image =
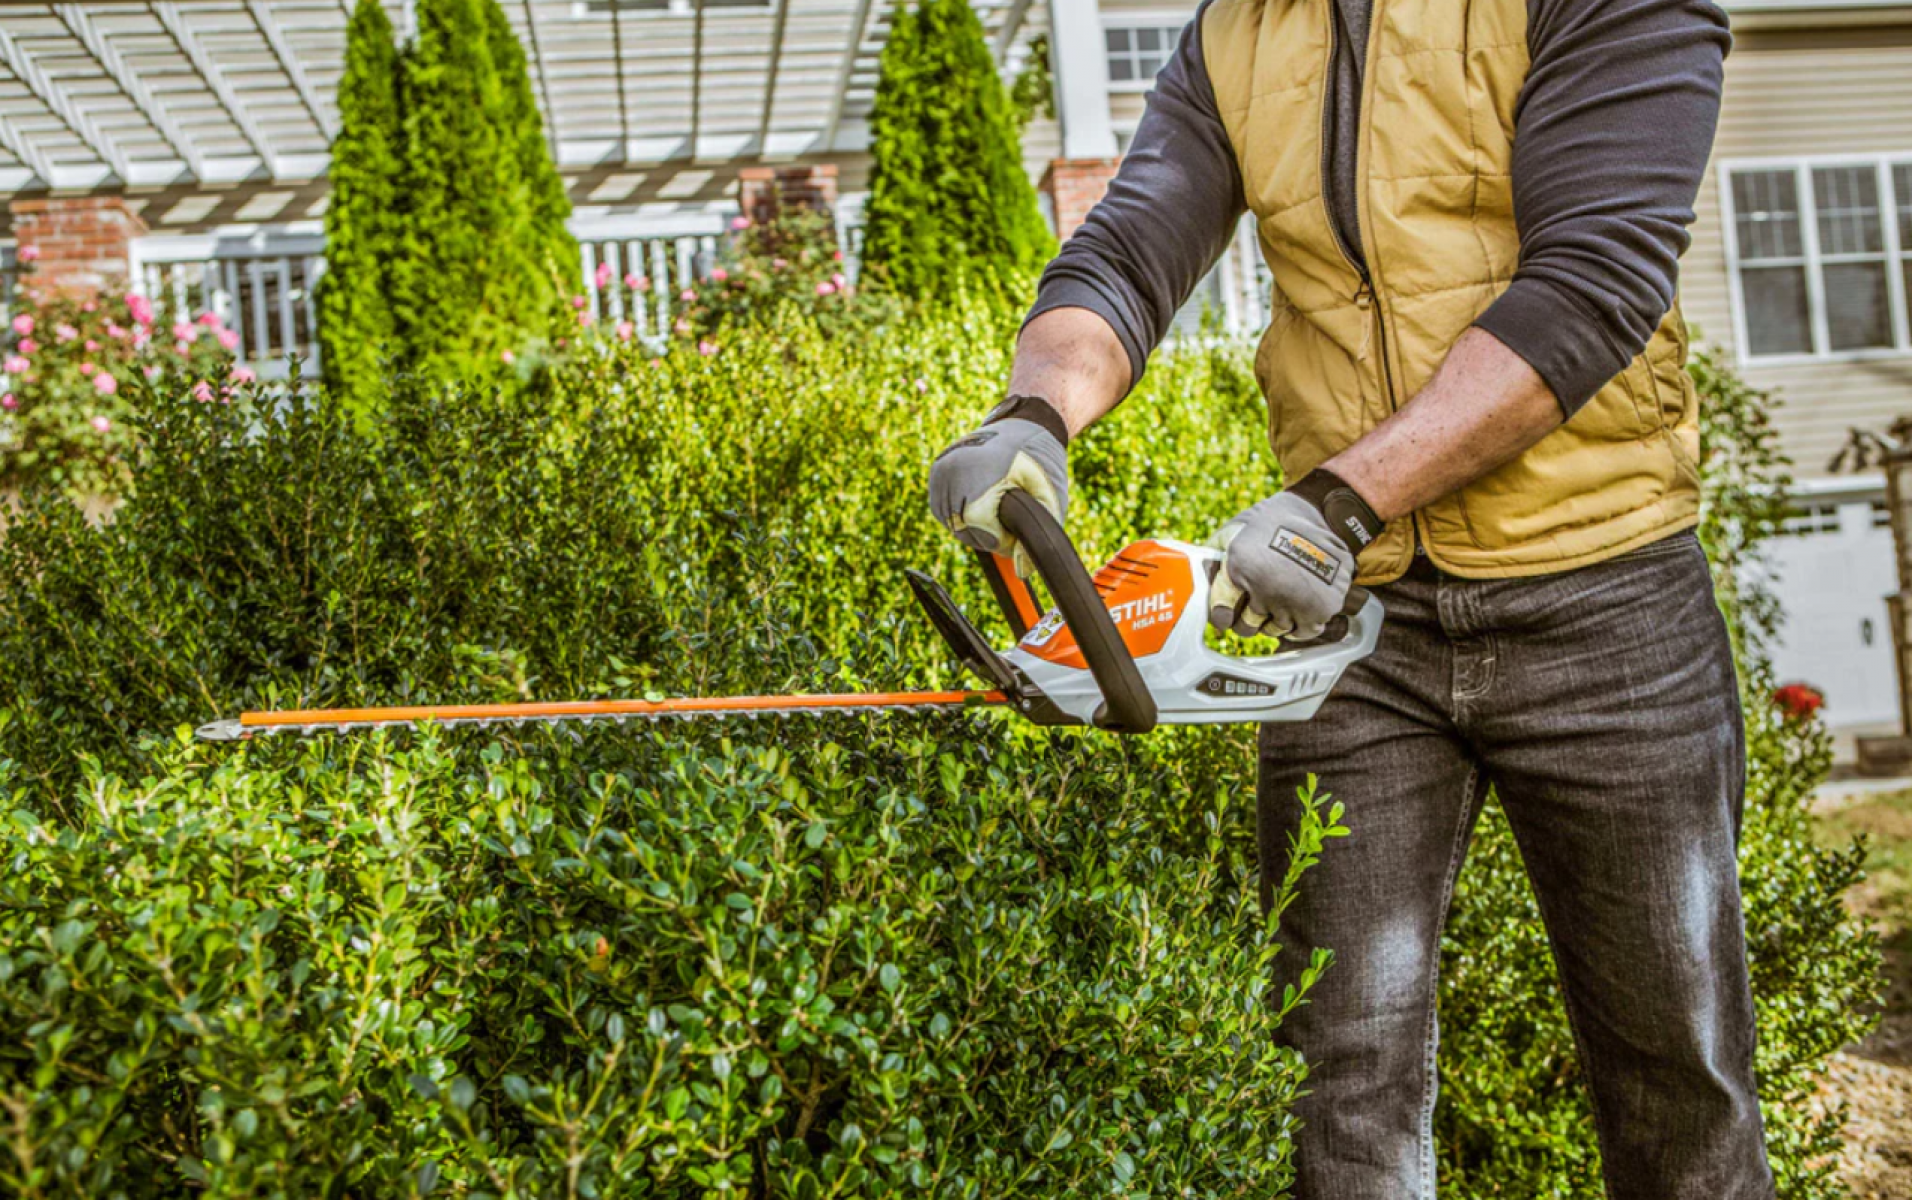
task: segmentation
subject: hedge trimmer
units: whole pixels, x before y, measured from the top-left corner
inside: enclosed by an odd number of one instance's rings
[[[1226,656],[1205,644],[1210,584],[1222,564],[1221,551],[1166,538],[1132,542],[1090,577],[1060,523],[1024,492],[1006,494],[1000,507],[1003,526],[1021,542],[1056,604],[1044,615],[1030,587],[998,555],[979,555],[992,590],[1018,641],[997,652],[938,582],[917,570],[906,571],[913,592],[938,632],[963,664],[990,686],[985,690],[579,701],[248,712],[198,729],[201,740],[226,741],[284,732],[311,733],[440,724],[480,725],[809,714],[848,711],[919,711],[1004,705],[1040,725],[1090,725],[1113,732],[1143,733],[1160,724],[1297,721],[1311,717],[1347,667],[1374,650],[1384,615],[1378,600],[1354,588],[1351,617],[1337,619],[1326,638],[1308,646],[1255,657]]]

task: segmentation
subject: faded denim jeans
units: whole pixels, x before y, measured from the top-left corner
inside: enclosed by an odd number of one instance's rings
[[[1299,810],[1294,793],[1310,771],[1344,805],[1352,836],[1329,845],[1281,925],[1284,942],[1332,948],[1336,959],[1283,1034],[1311,1063],[1310,1094],[1298,1107],[1297,1200],[1403,1200],[1435,1196],[1436,981],[1442,925],[1485,792],[1493,785],[1507,815],[1545,919],[1596,1115],[1609,1195],[1620,1200],[1764,1200],[1774,1195],[1752,1073],[1754,1029],[1736,859],[1744,785],[1744,737],[1730,646],[1698,539],[1686,532],[1591,567],[1534,579],[1471,581],[1441,575],[1426,565],[1380,590],[1388,618],[1376,653],[1350,670],[1312,722],[1263,727],[1258,822],[1264,879],[1279,879]]]

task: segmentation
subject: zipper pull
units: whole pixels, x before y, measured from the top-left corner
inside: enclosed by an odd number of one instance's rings
[[[1371,280],[1364,276],[1354,298],[1354,302],[1359,309],[1365,311],[1371,308],[1374,300],[1374,294]]]

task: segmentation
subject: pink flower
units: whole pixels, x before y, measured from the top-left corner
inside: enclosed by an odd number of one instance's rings
[[[697,300],[695,289],[687,288],[680,293],[679,300],[686,302],[691,302]]]
[[[20,262],[32,262],[38,260],[42,254],[36,245],[22,245],[17,248],[16,255]]]
[[[673,326],[673,330],[676,334],[683,335],[688,335],[691,331],[691,327],[688,321],[684,319],[678,319]]]
[[[15,396],[11,393],[5,393],[0,399],[0,409],[4,409],[8,411],[15,411],[18,407],[19,403]]]
[[[788,265],[787,259],[777,257],[772,260],[772,266],[774,270],[784,270]]]
[[[580,325],[586,327],[594,326],[596,319],[594,315],[588,312],[581,312],[577,314]]]
[[[652,283],[646,275],[631,273],[624,276],[624,284],[631,290],[639,292],[649,292]]]
[[[926,393],[929,386],[927,380],[921,377],[914,379],[914,386],[919,393]]]
[[[615,335],[618,340],[628,342],[634,337],[635,329],[634,323],[630,321],[618,321],[615,327]]]
[[[181,355],[185,355],[189,353],[191,348],[191,343],[185,340],[179,340],[174,343],[175,352]]]
[[[221,346],[228,352],[236,351],[240,340],[236,330],[226,329],[219,329],[216,336]]]
[[[835,250],[832,254],[833,261],[841,262],[844,258],[843,252],[840,250]]]
[[[555,344],[558,349],[565,349],[568,345],[568,339],[561,338],[557,339]]]
[[[87,339],[84,344],[84,350],[90,353],[96,352],[100,349],[100,345],[95,339]]]
[[[97,309],[97,303],[90,299],[82,303],[82,311],[86,313],[94,313]]]
[[[114,322],[107,322],[106,331],[109,336],[117,340],[124,340],[131,336],[131,330],[121,326]]]
[[[661,357],[651,359],[651,367],[661,367],[665,361]]]
[[[581,295],[577,295],[572,298],[572,306],[576,309],[581,309],[585,308],[588,302],[587,297]]]
[[[99,372],[93,379],[93,384],[96,391],[102,395],[110,396],[116,394],[119,388],[116,378],[108,372]]]
[[[210,328],[220,328],[223,323],[221,318],[211,311],[207,310],[200,313],[196,319],[197,324]]]
[[[711,269],[710,276],[712,280],[720,283],[725,281],[729,278],[729,274],[727,270],[721,267]]]
[[[124,298],[134,322],[142,326],[151,326],[155,320],[155,314],[150,300],[138,293],[129,293]]]
[[[35,320],[30,314],[21,314],[14,317],[11,323],[11,327],[17,335],[24,337],[31,335],[35,327]]]
[[[708,357],[718,352],[718,346],[714,343],[704,340],[700,340],[697,348],[700,355]]]
[[[210,384],[204,381],[198,381],[191,390],[191,395],[198,401],[202,403],[211,403],[215,397]]]
[[[20,354],[30,356],[36,353],[39,348],[38,344],[32,339],[28,338],[24,338],[18,344],[17,348]]]
[[[8,355],[0,365],[0,371],[10,375],[21,374],[28,371],[31,366],[29,360],[18,355]]]
[[[193,341],[197,335],[197,329],[195,325],[189,322],[179,321],[172,326],[171,332],[176,340],[183,343]]]
[[[55,329],[57,341],[63,343],[78,340],[79,332],[74,326],[62,323],[57,325]]]
[[[815,290],[817,295],[822,296],[828,296],[836,291],[836,285],[828,281],[824,281],[817,284]]]
[[[607,287],[614,275],[614,270],[609,262],[600,262],[596,269],[594,277],[596,289],[602,290]]]
[[[232,369],[228,377],[233,384],[249,384],[257,381],[257,377],[254,371],[244,365],[236,365]]]
[[[840,289],[847,287],[847,278],[841,273],[837,273],[832,276],[832,282]]]
[[[143,370],[145,377],[150,381],[156,379],[160,373],[160,369],[158,364],[146,366]]]
[[[93,375],[97,368],[92,362],[82,362],[78,369],[83,376],[89,376]]]
[[[104,415],[92,417],[90,424],[95,431],[101,434],[109,432],[112,427],[112,422]]]
[[[741,231],[750,227],[752,223],[751,219],[746,215],[740,215],[732,218],[729,223],[729,227],[733,232]]]
[[[514,363],[516,359],[515,353],[511,349],[506,349],[501,352],[500,358],[502,362],[508,365]]]

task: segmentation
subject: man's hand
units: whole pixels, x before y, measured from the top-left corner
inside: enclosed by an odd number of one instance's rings
[[[933,463],[929,479],[930,506],[934,516],[972,549],[1014,555],[1018,573],[1026,578],[1032,569],[1012,535],[1002,528],[998,514],[1003,494],[1020,488],[1040,503],[1061,523],[1066,517],[1068,490],[1065,447],[1069,432],[1060,414],[1040,397],[1013,395],[986,416],[982,427],[952,443]]]
[[[1347,527],[1350,538],[1364,545],[1380,531],[1367,506],[1338,480],[1312,477],[1244,511],[1220,529],[1211,543],[1227,555],[1211,587],[1209,620],[1217,629],[1246,637],[1262,634],[1307,641],[1321,637],[1329,621],[1345,612],[1354,578],[1356,553],[1335,526]],[[1338,519],[1331,523],[1316,495],[1326,496]]]

